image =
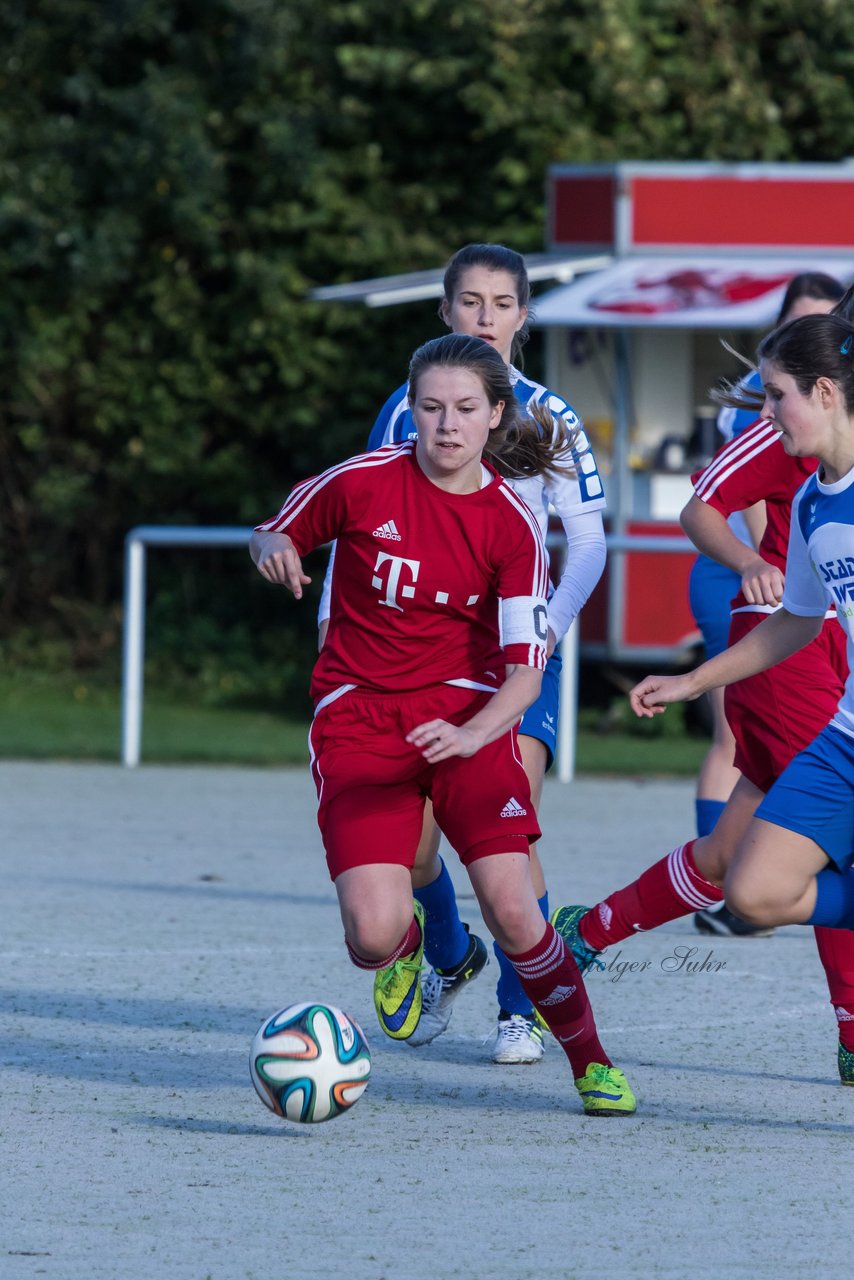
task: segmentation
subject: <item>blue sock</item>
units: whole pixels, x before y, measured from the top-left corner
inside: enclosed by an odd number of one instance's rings
[[[841,873],[835,869],[829,868],[820,872],[816,877],[817,893],[815,908],[806,924],[854,929],[854,875],[850,871]]]
[[[497,996],[499,1007],[502,1011],[512,1014],[520,1014],[526,1017],[532,1017],[532,1007],[530,998],[523,991],[516,971],[498,944],[494,942],[493,949],[499,968],[499,977],[497,985]],[[548,893],[538,900],[543,917],[548,921],[549,915]]]
[[[710,835],[726,805],[724,801],[696,798],[695,803],[696,827],[698,838]]]
[[[468,935],[460,919],[453,882],[442,859],[440,858],[441,870],[438,877],[430,884],[413,890],[414,896],[425,910],[425,957],[434,968],[445,969],[453,968],[461,962],[465,955],[469,945]]]

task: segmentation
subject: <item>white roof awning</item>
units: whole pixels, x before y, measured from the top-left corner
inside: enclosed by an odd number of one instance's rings
[[[600,327],[616,328],[647,327],[691,329],[769,329],[776,319],[787,284],[794,275],[809,271],[824,272],[846,285],[854,278],[854,259],[807,254],[800,256],[728,255],[630,256],[614,261],[604,269],[540,296],[536,302],[535,324],[542,326]]]
[[[315,288],[310,293],[311,300],[331,302],[360,302],[371,307],[380,307],[442,297],[444,271],[443,267],[432,270],[395,275]],[[525,261],[529,279],[533,283],[546,280],[571,281],[583,273],[600,270],[614,260],[612,254],[585,255],[551,254],[526,254]]]

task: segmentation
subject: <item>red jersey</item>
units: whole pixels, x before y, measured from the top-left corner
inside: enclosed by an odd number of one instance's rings
[[[785,572],[792,501],[802,482],[818,467],[818,459],[793,457],[785,452],[780,435],[768,420],[759,420],[719,449],[707,466],[691,476],[696,495],[726,517],[748,508],[761,500],[766,502],[767,526],[758,550],[761,558]],[[749,606],[740,589],[732,604],[734,610],[771,611],[771,606]]]
[[[548,562],[538,522],[520,497],[489,467],[490,482],[474,493],[459,495],[442,490],[425,476],[416,461],[414,441],[357,456],[296,487],[277,516],[257,528],[288,534],[301,556],[326,542],[337,540],[329,631],[311,680],[315,703],[355,686],[385,693],[411,691],[446,682],[493,690],[503,682],[505,663],[544,668],[546,662]],[[504,641],[499,635],[499,601]]]

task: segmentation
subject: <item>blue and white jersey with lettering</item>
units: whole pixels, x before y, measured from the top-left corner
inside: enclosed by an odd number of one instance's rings
[[[563,637],[598,581],[605,563],[605,543],[601,515],[606,503],[602,481],[585,433],[581,429],[575,447],[567,453],[567,468],[546,476],[508,479],[507,483],[521,496],[537,518],[545,539],[551,507],[562,521],[568,542],[567,562],[563,575],[549,602],[549,625],[558,641]],[[417,431],[407,400],[408,384],[403,384],[388,399],[379,414],[369,437],[368,450],[417,438]],[[556,435],[564,429],[571,432],[582,426],[571,406],[564,399],[510,366],[510,378],[518,403],[526,412],[533,403],[545,404],[556,418]]]
[[[783,607],[797,616],[824,616],[828,600],[836,606],[836,615],[847,636],[848,679],[832,725],[854,738],[854,468],[834,484],[822,483],[817,472],[808,479],[794,497],[783,601]]]

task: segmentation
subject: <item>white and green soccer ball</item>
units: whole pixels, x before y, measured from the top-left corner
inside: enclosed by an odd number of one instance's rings
[[[250,1064],[252,1082],[263,1103],[279,1116],[300,1123],[316,1123],[336,1117],[353,1106],[365,1090],[371,1073],[371,1053],[361,1028],[352,1018],[336,1007],[319,1003],[304,1002],[291,1005],[274,1014],[261,1025],[252,1042]]]

